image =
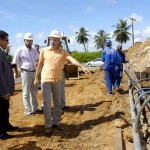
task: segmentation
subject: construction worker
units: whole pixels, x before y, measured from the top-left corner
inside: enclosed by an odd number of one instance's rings
[[[34,80],[36,72],[36,65],[38,61],[39,57],[39,53],[32,47],[33,41],[33,35],[30,33],[26,33],[24,36],[24,45],[18,49],[14,56],[13,61],[12,63],[17,65],[17,67],[21,68],[22,89],[23,93],[23,102],[25,110],[25,115],[30,116],[35,116],[35,114],[38,114],[43,112],[39,109],[38,110],[37,92],[38,88],[34,86]]]
[[[129,61],[126,61],[125,56],[125,55],[122,51],[122,46],[120,45],[117,46],[117,51],[118,51],[120,58],[120,62],[122,62],[118,65],[117,63],[115,69],[117,73],[117,76],[115,84],[116,90],[119,90],[119,88],[123,75],[123,63],[127,63]]]
[[[40,46],[37,44],[35,44],[34,48],[36,49],[39,54],[40,54]]]
[[[112,88],[113,85],[115,87],[113,88],[117,88],[115,86],[116,78],[117,74],[115,69],[116,65],[116,64],[120,65],[120,60],[119,55],[117,51],[111,47],[112,43],[112,41],[110,40],[106,40],[106,46],[103,51],[102,54],[102,61],[104,62],[103,67],[105,75],[105,79],[106,85],[108,91],[108,95],[113,95]]]
[[[61,89],[62,71],[66,60],[67,61],[71,62],[74,64],[82,68],[84,72],[86,72],[90,73],[86,68],[71,56],[70,55],[67,51],[61,48],[60,49],[61,37],[61,32],[57,30],[53,30],[49,35],[50,39],[50,46],[43,48],[40,54],[38,68],[37,66],[37,71],[34,83],[36,86],[38,85],[40,73],[41,73],[41,84],[43,95],[44,112],[45,124],[45,131],[48,135],[52,133],[52,127],[56,128],[58,130],[63,131],[64,127],[60,124],[61,116],[61,103],[60,105],[61,97]],[[53,117],[52,119],[51,106],[51,94],[52,92],[53,100]]]

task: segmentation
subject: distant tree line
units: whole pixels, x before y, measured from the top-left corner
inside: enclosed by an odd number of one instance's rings
[[[121,20],[120,18],[119,23],[116,24],[118,25],[114,25],[112,26],[116,28],[114,32],[113,31],[113,35],[112,37],[118,42],[122,45],[124,43],[125,43],[130,40],[130,36],[131,34],[132,33],[128,32],[131,26],[130,24],[128,27],[126,20]],[[94,37],[94,42],[92,43],[95,43],[95,47],[98,49],[104,49],[105,44],[106,40],[106,39],[110,39],[110,34],[108,34],[102,29],[100,29]],[[87,51],[86,44],[87,44],[89,40],[88,37],[89,36],[91,35],[88,35],[88,31],[83,27],[81,27],[77,33],[76,31],[77,37],[76,36],[77,43],[82,44],[83,44],[85,51],[86,53]]]
[[[131,26],[130,24],[128,27],[127,22],[128,21],[120,19],[118,23],[115,25],[112,26],[115,27],[112,38],[115,38],[116,41],[122,45],[124,43],[125,43],[130,40],[131,33],[129,32],[128,32]],[[93,42],[95,45],[96,49],[104,49],[105,45],[106,39],[110,39],[110,34],[106,33],[103,29],[100,29],[94,37],[94,41]],[[83,44],[85,52],[88,52],[87,44],[89,40],[88,37],[91,35],[89,35],[87,30],[83,27],[81,27],[77,33],[76,31],[77,36],[76,37],[77,43],[82,44]],[[73,52],[72,56],[78,60],[82,62],[87,62],[98,57],[101,57],[101,53],[99,52],[88,53],[90,54],[83,53]],[[10,46],[8,49],[7,55],[9,60],[12,61],[13,56],[11,55],[10,54]]]

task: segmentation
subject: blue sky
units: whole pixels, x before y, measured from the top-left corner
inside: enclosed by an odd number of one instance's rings
[[[69,45],[70,50],[84,51],[84,47],[76,42],[75,37],[77,36],[75,32],[78,31],[81,27],[85,27],[88,32],[89,36],[88,51],[95,51],[96,49],[93,43],[95,36],[99,30],[104,29],[106,33],[113,35],[112,34],[115,29],[112,25],[116,25],[119,21],[119,19],[127,19],[128,25],[132,25],[131,24],[130,16],[131,17],[137,20],[134,23],[134,27],[135,41],[145,41],[150,35],[150,24],[149,13],[150,0],[87,0],[5,0],[3,1],[1,0],[0,5],[0,30],[3,30],[9,33],[9,36],[11,48],[12,55],[20,45],[21,46],[24,44],[23,37],[26,32],[31,32],[34,36],[34,44],[38,44],[41,46],[45,46],[44,41],[53,29],[57,29],[63,32],[67,35],[71,42]],[[132,44],[132,37],[130,41],[123,45],[124,49],[129,48]],[[112,38],[113,43],[113,47],[116,48],[117,44]]]

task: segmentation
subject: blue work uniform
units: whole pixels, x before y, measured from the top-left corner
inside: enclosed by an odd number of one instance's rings
[[[102,56],[102,60],[104,63],[103,67],[105,74],[105,80],[107,89],[109,94],[112,94],[112,86],[116,87],[115,86],[116,79],[117,73],[115,69],[116,65],[116,64],[120,65],[120,58],[118,52],[114,49],[108,46],[103,50]]]
[[[117,63],[115,69],[117,73],[117,77],[116,81],[115,86],[116,87],[118,88],[120,85],[123,75],[123,63],[126,63],[127,62],[125,58],[125,54],[123,52],[119,52],[121,53],[118,53],[120,58],[120,62],[122,62],[118,65]]]

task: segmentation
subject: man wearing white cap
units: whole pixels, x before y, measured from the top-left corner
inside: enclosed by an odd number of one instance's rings
[[[36,64],[39,58],[39,54],[33,47],[32,49],[33,39],[33,35],[30,33],[26,33],[24,36],[24,41],[25,45],[24,45],[18,49],[14,56],[13,61],[12,63],[17,65],[21,70],[22,87],[23,95],[23,102],[25,110],[25,115],[29,116],[33,116],[37,113],[41,113],[41,111],[42,110],[38,109],[37,95],[37,87],[34,86],[34,81],[36,70]]]
[[[82,68],[84,72],[86,72],[90,73],[87,69],[76,60],[65,50],[60,47],[61,43],[61,32],[57,30],[53,30],[50,34],[49,36],[50,40],[50,46],[43,48],[40,54],[39,61],[37,69],[36,77],[34,82],[37,87],[39,79],[41,72],[41,86],[43,94],[43,98],[45,125],[45,132],[49,134],[53,133],[52,132],[52,127],[62,131],[65,128],[60,124],[61,116],[61,103],[60,105],[61,97],[61,88],[62,72],[65,62],[68,61]],[[51,113],[51,94],[52,92],[54,106],[53,107],[53,116]]]

